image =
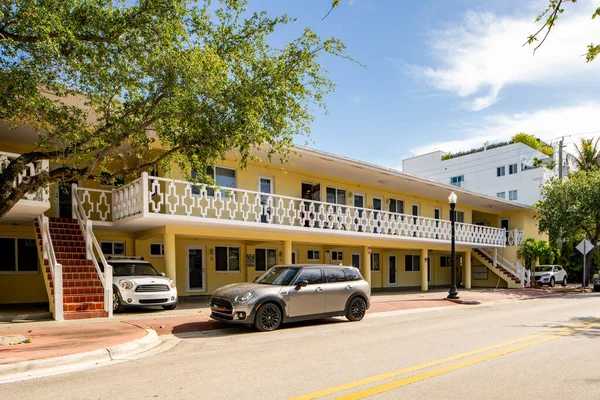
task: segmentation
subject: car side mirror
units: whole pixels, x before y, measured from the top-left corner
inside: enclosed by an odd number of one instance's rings
[[[166,275],[163,271],[162,273],[161,271],[160,276],[165,277]]]
[[[296,288],[298,289],[304,287],[306,287],[308,285],[308,281],[304,280],[297,282]]]

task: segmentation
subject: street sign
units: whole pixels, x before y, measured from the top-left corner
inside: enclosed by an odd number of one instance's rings
[[[583,239],[577,246],[576,249],[581,253],[585,255],[593,249],[593,246],[591,242],[590,243],[587,239]]]

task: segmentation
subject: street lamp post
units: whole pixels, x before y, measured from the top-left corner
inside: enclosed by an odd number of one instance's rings
[[[455,242],[455,225],[456,215],[455,208],[457,201],[457,196],[453,191],[448,198],[450,204],[451,232],[451,287],[448,294],[447,298],[452,299],[459,299],[456,283],[456,265]]]

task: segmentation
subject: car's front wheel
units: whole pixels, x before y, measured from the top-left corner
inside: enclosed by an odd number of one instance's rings
[[[119,290],[115,287],[113,287],[113,313],[118,313],[123,312],[124,308],[121,302],[121,298]]]
[[[255,322],[255,326],[257,330],[264,331],[272,331],[277,329],[281,325],[282,319],[282,313],[279,307],[273,303],[266,303],[260,307],[257,313]]]
[[[355,297],[349,302],[346,312],[346,318],[351,321],[359,321],[363,319],[366,313],[367,306],[365,300],[360,297]]]
[[[555,285],[555,279],[553,276],[550,280],[549,285],[549,287],[554,287]]]
[[[562,286],[565,287],[567,286],[567,277],[565,276],[562,281]]]

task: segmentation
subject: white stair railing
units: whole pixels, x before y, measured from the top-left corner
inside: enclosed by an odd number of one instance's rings
[[[104,308],[110,318],[113,316],[113,293],[112,282],[113,270],[112,266],[108,264],[99,244],[93,232],[92,225],[92,221],[88,219],[84,211],[83,206],[77,192],[77,184],[72,184],[73,218],[77,219],[82,233],[85,239],[86,247],[86,255],[93,263],[104,290]],[[104,268],[104,273],[102,270],[94,254],[94,250],[96,251]]]
[[[41,215],[37,219],[42,241],[42,255],[44,260],[47,260],[49,269],[51,274],[54,292],[54,316],[55,320],[60,321],[64,320],[63,297],[62,266],[57,261],[52,242],[49,229],[49,222],[48,217]]]
[[[526,286],[529,286],[529,272],[522,266],[518,260],[514,264],[500,255],[496,249],[478,248],[479,251],[484,254],[492,260],[493,266],[495,268],[497,264],[504,268],[507,271],[516,278],[520,280],[520,282]]]

